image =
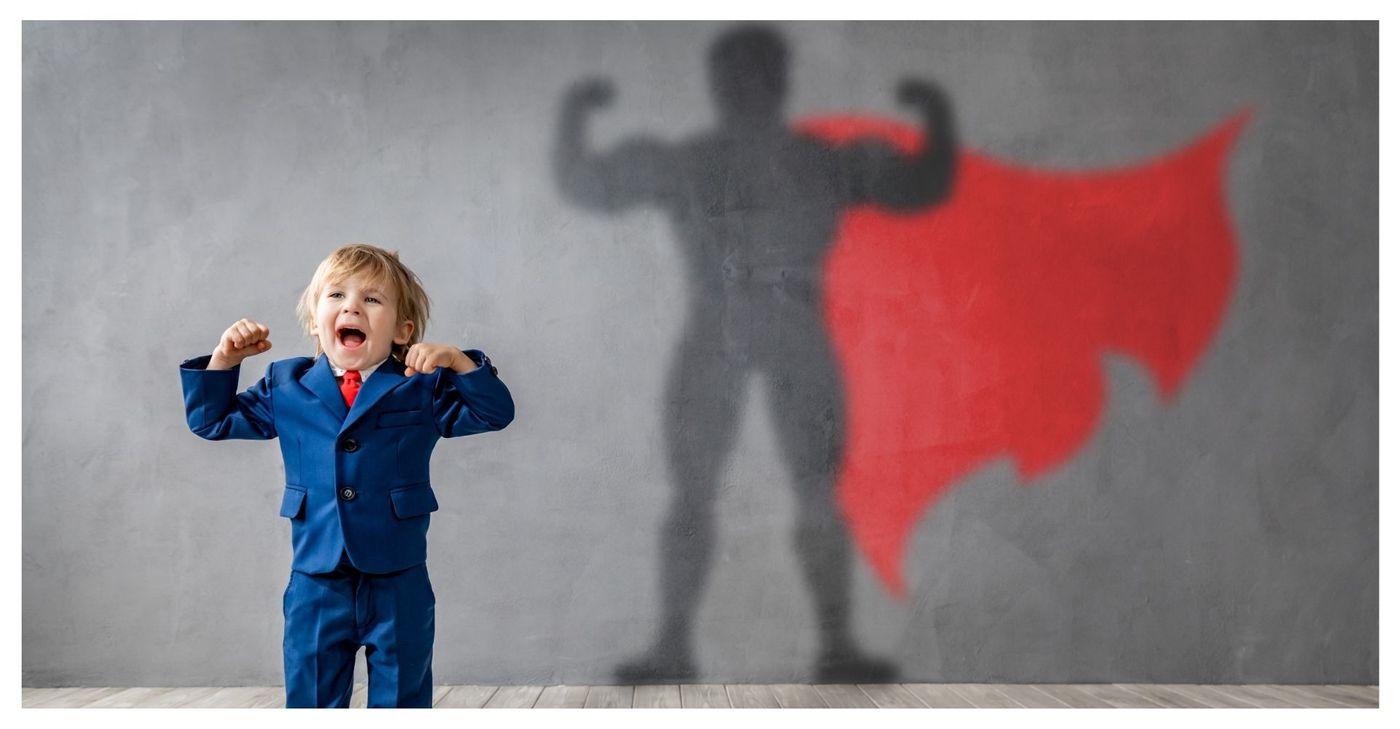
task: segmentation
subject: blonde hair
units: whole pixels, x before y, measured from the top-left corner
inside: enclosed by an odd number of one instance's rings
[[[297,313],[305,331],[314,340],[317,358],[322,354],[320,339],[309,333],[320,295],[327,282],[339,282],[362,276],[377,285],[392,285],[396,292],[397,324],[407,319],[414,324],[407,345],[392,344],[391,354],[398,360],[403,360],[409,347],[421,341],[428,324],[430,301],[418,277],[399,260],[397,251],[388,251],[365,243],[355,243],[339,247],[320,263],[297,305]]]

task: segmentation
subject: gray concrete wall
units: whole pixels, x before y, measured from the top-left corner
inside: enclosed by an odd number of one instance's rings
[[[271,358],[311,354],[295,323],[294,304],[317,262],[338,244],[363,240],[399,250],[435,299],[428,339],[488,350],[516,397],[520,417],[506,432],[440,443],[431,470],[442,507],[432,518],[429,565],[438,600],[435,672],[439,683],[609,683],[617,667],[647,650],[661,613],[660,541],[672,490],[663,441],[666,371],[683,326],[688,281],[674,231],[659,208],[609,215],[579,209],[558,191],[549,157],[563,91],[582,76],[611,77],[620,95],[594,128],[599,147],[640,132],[680,141],[714,124],[703,58],[723,24],[277,23],[25,23],[23,31],[23,685],[280,684],[281,594],[291,559],[277,447],[265,442],[204,443],[185,428],[176,364],[211,350],[230,321],[249,316],[270,325],[274,350],[243,368],[246,387]],[[852,565],[851,625],[860,644],[914,681],[1377,683],[1378,26],[1330,23],[816,23],[782,25],[793,58],[788,116],[852,110],[908,119],[894,95],[901,77],[933,77],[947,89],[965,147],[1025,165],[1086,168],[1144,160],[1180,145],[1246,105],[1257,110],[1230,160],[1227,188],[1241,248],[1238,284],[1215,341],[1172,403],[1159,402],[1140,363],[1107,355],[1108,404],[1092,441],[1061,468],[1022,487],[1009,461],[989,462],[922,518],[908,557],[909,600],[893,600],[861,560]],[[715,503],[715,556],[693,621],[702,681],[811,680],[819,627],[791,536],[797,513],[764,384],[751,379]]]

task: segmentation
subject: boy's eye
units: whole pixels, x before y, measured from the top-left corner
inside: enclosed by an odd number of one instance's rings
[[[374,297],[366,297],[366,300],[373,303],[380,303],[378,299]]]
[[[333,292],[329,294],[328,295],[329,298],[336,298],[341,297],[344,295],[342,293],[338,292]]]

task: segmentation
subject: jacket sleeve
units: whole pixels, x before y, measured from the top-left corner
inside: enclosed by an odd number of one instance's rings
[[[477,368],[465,374],[459,374],[449,368],[440,368],[433,392],[433,409],[437,428],[443,437],[454,437],[504,429],[513,419],[515,410],[512,396],[503,382],[498,378],[496,369],[485,354],[478,350],[464,350],[465,354],[478,364]]]
[[[240,370],[238,366],[228,370],[207,370],[210,354],[185,361],[180,366],[187,422],[192,432],[207,440],[240,439],[271,439],[277,436],[271,396],[271,367],[262,379],[242,393],[236,393]]]

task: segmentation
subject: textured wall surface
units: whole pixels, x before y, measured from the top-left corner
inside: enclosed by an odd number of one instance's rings
[[[278,448],[266,442],[202,442],[186,429],[176,365],[211,350],[228,323],[246,316],[270,325],[273,352],[244,364],[244,387],[274,358],[312,354],[295,321],[294,304],[316,264],[337,244],[363,240],[399,250],[435,300],[427,338],[488,350],[514,393],[520,415],[505,432],[440,443],[431,470],[442,509],[432,516],[429,565],[438,600],[435,672],[438,683],[604,683],[651,644],[662,610],[661,540],[673,489],[665,445],[665,385],[693,292],[675,227],[656,206],[605,214],[578,206],[561,192],[550,160],[566,88],[588,75],[611,78],[618,96],[589,126],[595,149],[641,133],[676,143],[715,125],[704,59],[723,23],[25,23],[23,33],[23,685],[221,685],[281,683],[281,596],[290,558]],[[1178,147],[1246,106],[1255,111],[1228,162],[1226,191],[1238,238],[1239,274],[1219,332],[1174,400],[1162,403],[1139,362],[1106,355],[1107,403],[1092,440],[1068,462],[1022,486],[1010,461],[991,461],[921,517],[906,560],[907,600],[893,599],[861,559],[851,564],[851,629],[863,648],[914,681],[1377,683],[1378,33],[1376,23],[801,23],[780,25],[792,56],[787,118],[852,110],[916,122],[895,97],[901,78],[933,78],[947,91],[964,147],[1028,166],[1082,170],[1137,162]],[[793,540],[799,514],[768,380],[744,378],[734,444],[713,495],[714,553],[693,619],[698,677],[709,682],[811,680],[820,623]]]

